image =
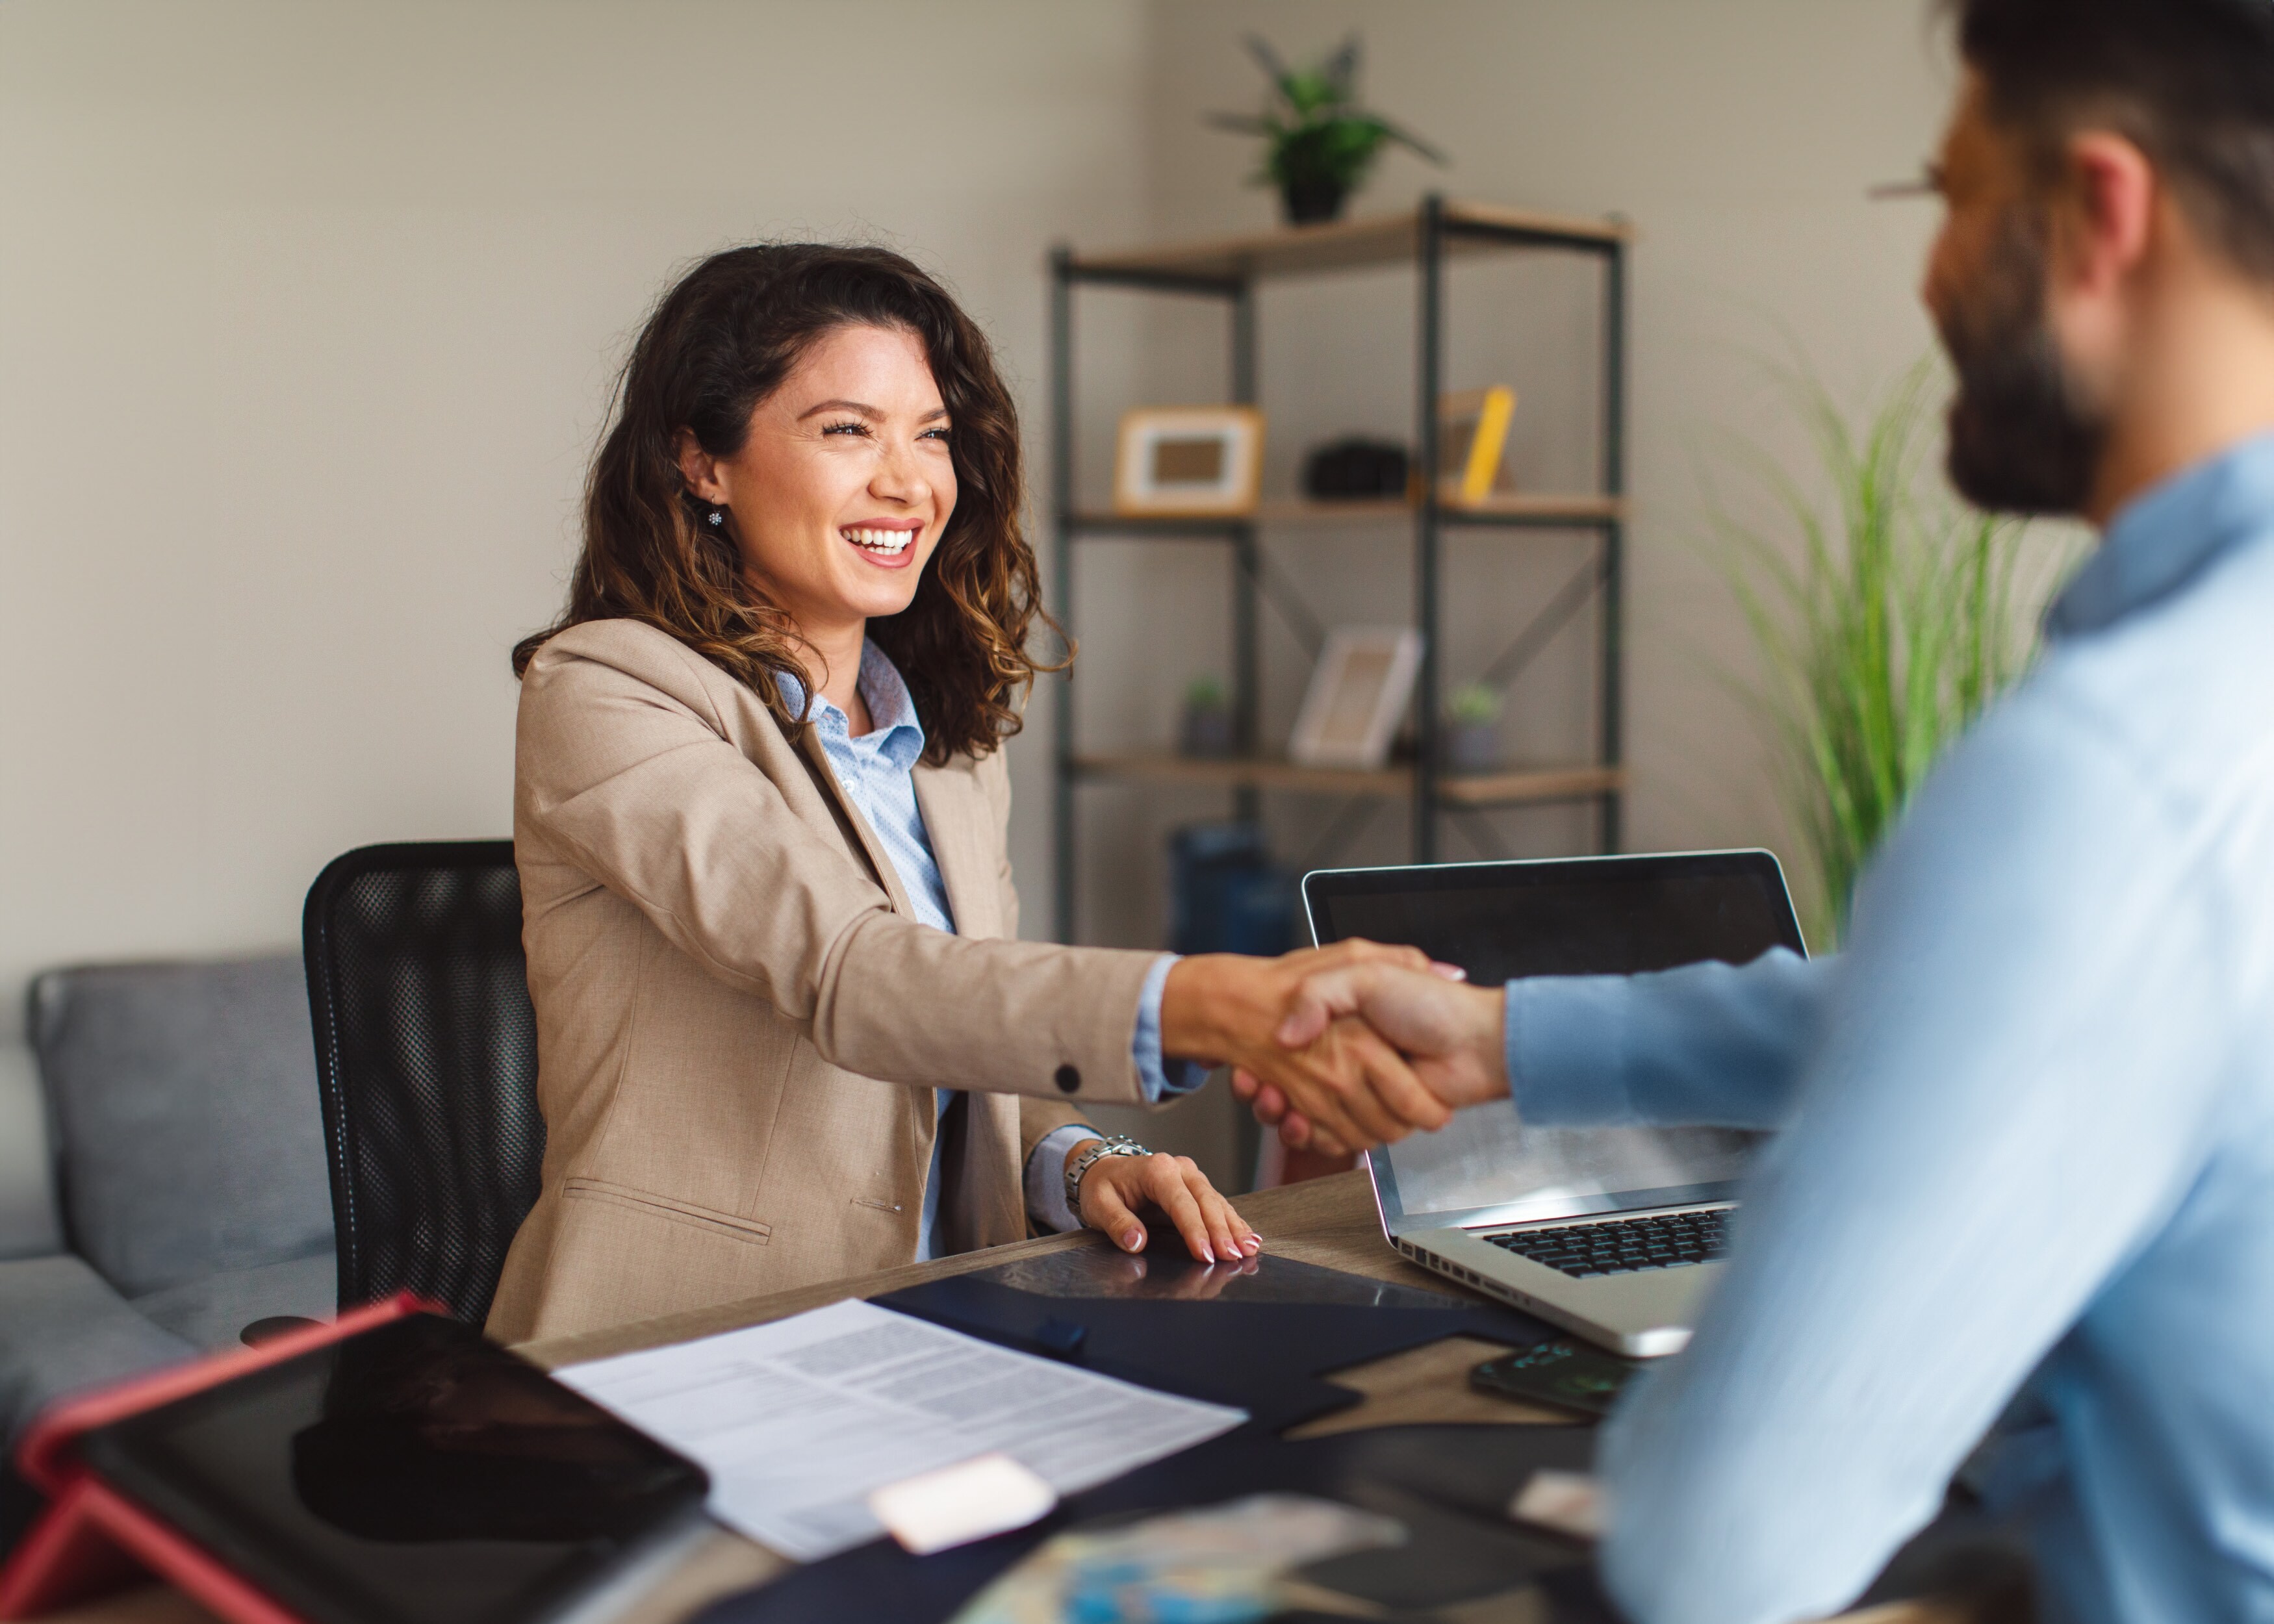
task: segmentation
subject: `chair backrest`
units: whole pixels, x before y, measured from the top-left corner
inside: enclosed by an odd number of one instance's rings
[[[304,916],[304,948],[330,1172],[343,1309],[410,1289],[477,1325],[486,1318],[510,1241],[537,1197],[546,1133],[536,1100],[536,1036],[521,938],[523,905],[509,840],[398,844],[358,848],[330,862],[311,888]]]
[[[310,1065],[308,1005],[300,961],[285,955],[232,961],[117,964],[47,971],[30,984],[28,1032],[46,1101],[65,1237],[72,1249],[128,1297],[175,1287],[222,1273],[318,1255],[332,1242],[325,1189],[326,1154]]]

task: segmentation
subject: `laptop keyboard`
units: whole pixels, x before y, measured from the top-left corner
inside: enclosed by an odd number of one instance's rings
[[[1697,1264],[1720,1258],[1724,1250],[1727,1208],[1667,1214],[1483,1236],[1482,1239],[1577,1278]]]

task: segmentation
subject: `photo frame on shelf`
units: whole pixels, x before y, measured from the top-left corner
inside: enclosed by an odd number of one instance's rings
[[[1114,486],[1114,511],[1130,516],[1233,516],[1253,512],[1258,503],[1265,423],[1262,413],[1250,406],[1138,408],[1125,414],[1119,426]]]
[[[1289,757],[1301,765],[1375,770],[1387,763],[1392,741],[1410,702],[1421,657],[1421,635],[1412,628],[1383,627],[1338,628],[1329,635],[1313,673],[1290,741]]]
[[[1438,478],[1441,502],[1472,507],[1495,492],[1515,489],[1505,462],[1506,443],[1518,395],[1512,387],[1498,384],[1486,388],[1447,394],[1440,396]]]

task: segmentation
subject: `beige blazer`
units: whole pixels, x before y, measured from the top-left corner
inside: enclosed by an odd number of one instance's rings
[[[539,1199],[513,1241],[486,1328],[503,1341],[567,1334],[867,1272],[913,1260],[936,1131],[934,1087],[976,1090],[943,1154],[942,1229],[958,1251],[1024,1236],[1025,1155],[1044,1133],[1080,1117],[1072,1102],[1140,1101],[1131,1041],[1150,954],[1020,944],[1006,847],[1009,786],[1003,752],[915,771],[915,788],[960,934],[921,925],[873,831],[841,793],[814,738],[794,746],[752,691],[667,635],[629,620],[581,624],[546,643],[525,673],[518,713],[514,831],[547,1142]]]

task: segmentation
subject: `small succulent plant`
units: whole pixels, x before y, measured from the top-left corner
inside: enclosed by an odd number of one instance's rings
[[[1502,703],[1500,696],[1494,689],[1480,683],[1471,683],[1456,688],[1447,697],[1445,710],[1448,718],[1456,724],[1485,725],[1496,721],[1501,714]]]
[[[1178,748],[1184,756],[1202,759],[1224,759],[1235,755],[1238,746],[1238,725],[1231,710],[1229,693],[1224,681],[1210,673],[1193,678],[1185,689],[1183,710],[1178,723]]]
[[[1220,679],[1211,674],[1205,674],[1193,678],[1185,689],[1184,702],[1186,708],[1194,710],[1222,710],[1229,708],[1229,695],[1224,684]]]
[[[1337,218],[1349,194],[1360,184],[1386,145],[1400,145],[1437,165],[1447,162],[1436,148],[1359,104],[1357,82],[1361,56],[1361,40],[1355,33],[1312,68],[1294,70],[1261,36],[1248,35],[1245,43],[1271,84],[1266,108],[1258,115],[1212,113],[1209,122],[1219,129],[1266,138],[1264,163],[1253,181],[1279,188],[1290,223],[1308,223]]]

